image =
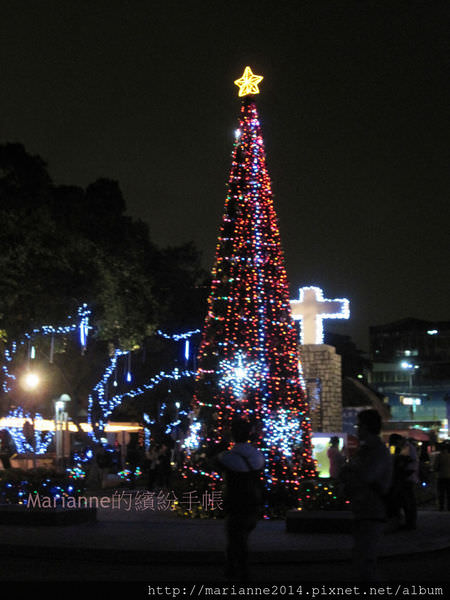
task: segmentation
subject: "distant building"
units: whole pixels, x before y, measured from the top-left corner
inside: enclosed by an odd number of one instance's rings
[[[370,356],[372,367],[369,376],[369,385],[387,397],[391,410],[391,426],[407,428],[417,426],[438,431],[441,437],[448,436],[448,416],[450,401],[450,322],[433,322],[408,318],[385,325],[370,327]]]

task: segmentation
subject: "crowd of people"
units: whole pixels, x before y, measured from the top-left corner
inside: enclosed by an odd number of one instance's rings
[[[386,444],[380,436],[382,422],[379,413],[371,408],[358,413],[357,435],[360,443],[352,456],[347,456],[339,447],[340,439],[336,436],[331,438],[328,452],[330,477],[349,500],[354,518],[354,558],[358,576],[363,581],[377,580],[377,559],[380,540],[385,532],[417,529],[417,506],[416,495],[419,483],[430,479],[430,472],[435,474],[438,510],[450,510],[450,440],[439,444],[430,457],[425,443],[419,450],[414,441],[396,433],[391,434]],[[216,458],[216,469],[223,472],[225,483],[225,523],[227,538],[227,575],[246,579],[248,563],[247,551],[248,537],[261,517],[262,503],[262,492],[258,489],[264,464],[264,455],[249,442],[251,428],[247,422],[239,420],[232,426],[233,447],[220,453]],[[94,448],[88,474],[88,482],[98,488],[103,487],[105,475],[124,467],[130,473],[130,486],[135,487],[137,470],[145,474],[144,485],[151,491],[170,488],[174,449],[169,438],[152,439],[146,450],[136,436],[132,436],[124,449],[112,448],[99,444]],[[5,469],[5,444],[1,443],[0,454]]]
[[[87,465],[87,487],[93,489],[101,489],[107,486],[108,476],[114,476],[121,472],[126,474],[129,487],[134,488],[137,484],[140,476],[139,485],[143,485],[150,491],[162,489],[169,489],[172,471],[172,446],[167,440],[158,441],[152,438],[147,450],[140,444],[137,438],[133,436],[124,448],[99,443],[95,445],[92,454],[92,458]]]
[[[390,434],[387,445],[380,437],[382,421],[378,412],[373,409],[361,411],[358,415],[358,428],[359,448],[352,457],[346,457],[339,447],[339,437],[331,438],[328,453],[331,479],[341,488],[350,501],[354,517],[354,554],[357,571],[361,580],[368,581],[376,580],[377,574],[377,557],[379,543],[383,534],[400,530],[413,530],[417,528],[417,492],[421,483],[429,484],[432,472],[436,481],[437,498],[439,511],[450,510],[450,440],[437,445],[436,450],[430,455],[427,449],[427,444],[422,443],[420,450],[413,440],[396,433]]]

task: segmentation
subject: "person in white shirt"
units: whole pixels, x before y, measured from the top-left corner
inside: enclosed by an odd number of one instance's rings
[[[248,442],[251,432],[251,424],[247,421],[241,419],[233,421],[231,431],[234,443],[232,448],[219,454],[217,458],[218,468],[224,473],[225,485],[224,501],[225,519],[225,527],[227,539],[225,576],[243,581],[248,580],[248,538],[261,516],[264,499],[262,476],[265,460],[263,453]]]

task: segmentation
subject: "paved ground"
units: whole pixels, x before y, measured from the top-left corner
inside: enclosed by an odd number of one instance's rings
[[[36,526],[0,525],[0,578],[2,582],[44,583],[59,582],[97,583],[118,585],[141,581],[143,594],[145,586],[153,582],[225,582],[222,571],[225,541],[223,520],[183,519],[169,511],[139,510],[130,504],[117,509],[98,509],[97,522],[66,526]],[[251,562],[251,582],[281,583],[292,582],[350,582],[355,580],[351,559],[352,537],[344,534],[288,533],[284,520],[274,521],[260,521],[250,540]],[[403,581],[409,584],[416,582],[450,582],[450,513],[433,510],[421,510],[416,531],[399,531],[385,535],[380,554],[380,580],[384,582]]]
[[[167,562],[159,564],[150,564],[145,557],[141,562],[137,557],[130,563],[118,562],[111,556],[64,558],[56,556],[9,556],[1,558],[0,577],[1,582],[50,582],[90,582],[121,583],[140,582],[145,585],[166,582],[176,583],[221,582],[225,585],[221,564],[212,562]],[[314,585],[330,582],[334,583],[355,581],[354,573],[349,561],[336,560],[331,561],[283,562],[263,563],[253,560],[250,578],[250,583],[310,583]],[[380,559],[380,581],[384,583],[400,582],[438,585],[449,580],[450,550],[443,550],[437,552],[389,557]]]

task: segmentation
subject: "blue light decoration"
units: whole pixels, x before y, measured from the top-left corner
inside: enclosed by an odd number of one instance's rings
[[[13,341],[10,346],[4,350],[5,362],[2,366],[2,370],[4,375],[3,387],[3,391],[7,393],[11,392],[11,386],[16,379],[15,375],[9,372],[8,365],[13,359],[20,347],[28,346],[27,354],[30,361],[36,359],[36,349],[32,342],[35,337],[40,337],[51,336],[51,342],[49,362],[53,363],[54,341],[55,335],[68,335],[79,329],[80,334],[80,343],[84,352],[87,342],[88,332],[90,328],[89,323],[89,317],[91,312],[85,303],[78,310],[79,322],[62,326],[44,325],[24,334],[23,338],[19,342]],[[72,320],[72,316],[68,316],[68,321]]]
[[[149,448],[150,444],[151,434],[151,426],[155,424],[156,420],[150,418],[150,417],[147,413],[143,413],[143,419],[146,426],[144,429],[144,442],[145,448]]]
[[[194,335],[201,333],[200,329],[191,330],[180,334],[168,334],[160,330],[156,330],[156,334],[164,338],[165,339],[177,342],[184,341],[184,356],[185,366],[187,367],[191,358],[191,345],[190,338]]]
[[[129,390],[125,393],[108,396],[108,389],[112,375],[114,375],[112,386],[118,388],[117,377],[117,370],[119,359],[127,355],[127,368],[125,374],[125,381],[130,384],[133,380],[131,368],[131,352],[122,350],[116,349],[101,379],[92,390],[88,400],[88,421],[91,426],[95,425],[98,433],[91,434],[97,441],[101,441],[108,418],[114,409],[122,402],[125,397],[136,397],[152,389],[163,381],[193,377],[195,372],[175,368],[169,373],[162,371],[153,377],[146,383],[133,390]],[[13,384],[17,379],[15,375],[9,372],[8,366],[21,346],[28,345],[28,357],[35,359],[35,348],[30,341],[37,336],[52,336],[50,356],[50,363],[53,359],[53,344],[55,335],[67,335],[78,330],[80,344],[84,352],[87,346],[89,330],[93,328],[88,324],[91,311],[86,303],[78,309],[78,321],[65,326],[57,326],[45,325],[25,334],[20,342],[13,341],[9,347],[4,350],[5,362],[2,367],[4,377],[3,386],[3,392],[10,393]],[[158,330],[157,334],[168,340],[185,342],[185,357],[188,362],[190,355],[190,337],[201,332],[198,329],[179,334],[168,334]],[[18,452],[28,452],[32,450],[32,446],[27,442],[21,431],[16,428],[7,428],[16,444]],[[48,431],[43,440],[36,432],[36,453],[41,454],[45,453],[52,440],[54,433]],[[97,421],[92,416],[95,409],[99,409],[100,415]],[[15,409],[7,417],[16,417],[20,414]],[[174,427],[180,423],[179,419],[168,427]],[[187,414],[183,411],[178,411],[179,416]],[[36,419],[42,418],[39,414]]]
[[[246,389],[258,389],[261,385],[260,380],[265,371],[265,367],[261,361],[248,361],[246,355],[240,350],[233,360],[222,360],[219,365],[218,376],[218,385],[223,389],[230,388],[235,398],[243,398]]]
[[[309,344],[324,344],[324,338],[323,319],[346,319],[350,318],[349,300],[344,298],[339,298],[331,300],[324,297],[323,290],[316,286],[306,286],[299,289],[299,299],[290,301],[293,319],[300,321],[300,341],[302,345]]]
[[[191,337],[196,334],[200,333],[200,329],[196,329],[180,334],[168,334],[160,330],[157,330],[156,333],[162,337],[166,339],[176,341],[185,340]]]
[[[34,507],[34,501],[39,506],[38,499],[40,495],[46,499],[50,499],[52,505],[60,505],[64,506],[66,501],[72,501],[83,493],[83,486],[80,478],[75,478],[64,476],[60,474],[52,474],[48,477],[44,479],[40,476],[33,475],[30,471],[19,480],[0,480],[0,504],[27,505],[31,496],[31,506]]]
[[[71,333],[79,328],[79,323],[71,323],[71,324],[63,326],[44,325],[38,328],[33,329],[31,332],[25,333],[24,339],[20,344],[24,344],[26,340],[31,340],[37,336],[60,335],[66,335]],[[87,311],[86,305],[84,305],[78,309],[78,315],[83,315],[86,309]],[[73,316],[69,316],[67,320],[72,320]]]
[[[20,348],[27,346],[27,352],[28,360],[36,360],[36,348],[32,341],[35,337],[51,336],[50,357],[50,362],[53,362],[54,340],[55,335],[69,335],[78,329],[80,333],[80,343],[85,350],[89,328],[89,316],[91,312],[85,303],[78,310],[79,323],[72,323],[60,326],[44,325],[24,334],[23,338],[19,342],[13,341],[10,346],[4,350],[5,362],[2,366],[4,378],[2,387],[5,394],[11,393],[13,383],[18,380],[14,374],[9,372],[8,366],[12,363],[14,357]],[[54,431],[49,431],[42,435],[37,429],[34,433],[35,447],[26,440],[21,427],[8,427],[7,429],[15,444],[18,453],[24,453],[35,452],[39,455],[46,453],[54,437]],[[7,417],[20,419],[33,420],[30,414],[25,414],[20,406],[10,412]],[[36,424],[43,418],[39,413],[34,418]],[[68,322],[73,319],[69,315]]]
[[[99,432],[97,436],[93,430],[92,434],[93,436],[98,442],[102,436],[103,438],[103,432],[106,426],[108,417],[114,409],[116,407],[111,408],[107,396],[108,384],[111,377],[116,371],[118,359],[122,356],[128,353],[119,349],[115,349],[114,353],[110,360],[110,363],[105,370],[101,379],[96,385],[88,398],[88,423],[94,428],[94,422],[92,418],[93,410],[100,409],[100,416],[96,424]]]
[[[141,467],[137,466],[133,473],[130,469],[125,469],[117,473],[118,477],[122,480],[126,481],[127,482],[131,482],[133,478],[134,479],[141,477],[143,473]]]
[[[109,366],[106,370],[101,380],[95,387],[92,394],[89,395],[88,406],[88,421],[92,428],[92,435],[97,441],[101,441],[108,418],[117,407],[122,403],[125,398],[135,398],[154,388],[163,381],[170,381],[193,377],[196,372],[185,370],[182,371],[175,367],[169,374],[163,371],[152,377],[147,383],[143,384],[135,389],[127,391],[121,394],[116,394],[110,397],[108,395],[108,385],[109,379],[115,368],[118,358],[127,352],[116,350]],[[101,417],[97,420],[93,416],[99,410]]]
[[[84,480],[86,477],[87,471],[82,468],[80,464],[73,464],[75,465],[71,467],[66,469],[67,476],[71,479],[76,480]]]
[[[268,415],[263,418],[263,422],[266,433],[265,439],[270,446],[265,450],[270,450],[270,447],[279,451],[287,458],[292,457],[293,448],[300,447],[302,442],[301,417],[297,411],[288,410],[284,408],[280,408],[275,412]]]
[[[85,349],[87,344],[87,340],[90,327],[89,324],[89,317],[91,313],[87,305],[88,304],[83,304],[78,310],[78,315],[80,319],[79,325],[80,343],[83,349]]]
[[[43,417],[37,413],[34,418],[35,429],[34,432],[34,443],[35,447],[27,440],[23,432],[23,427],[8,427],[7,429],[15,445],[16,450],[19,454],[34,453],[41,455],[46,453],[54,437],[54,431],[48,431],[41,434],[36,425],[38,422],[43,420]],[[29,413],[25,413],[20,406],[9,413],[8,417],[21,420],[23,419],[26,421],[33,423],[33,418]]]
[[[131,354],[129,351],[128,353],[126,378],[126,382],[129,383],[131,383],[132,379],[131,368]]]
[[[190,425],[189,434],[184,440],[182,447],[186,449],[193,450],[199,447],[200,439],[201,422],[195,419],[194,419]]]
[[[16,351],[16,343],[14,342],[11,349],[5,349],[4,354],[6,362],[2,366],[4,376],[4,380],[2,386],[4,392],[7,393],[11,390],[10,384],[11,386],[16,379],[17,379],[15,375],[9,372],[7,363],[11,362]]]
[[[126,397],[134,398],[151,390],[163,381],[175,380],[194,377],[196,373],[187,369],[183,370],[175,368],[169,373],[162,371],[153,377],[146,383],[120,394],[108,395],[110,378],[114,375],[112,386],[117,387],[117,374],[118,362],[121,357],[127,356],[128,366],[125,377],[126,383],[131,383],[132,379],[131,370],[131,353],[116,349],[101,379],[94,388],[88,399],[88,421],[92,428],[92,435],[97,441],[101,441],[108,417],[123,401]],[[189,359],[191,350],[190,341],[191,336],[201,333],[198,328],[181,334],[169,334],[157,329],[157,334],[165,339],[177,342],[185,341],[184,354],[187,363]],[[178,420],[167,426],[167,433],[178,424]],[[186,414],[184,411],[179,412],[179,416]]]

